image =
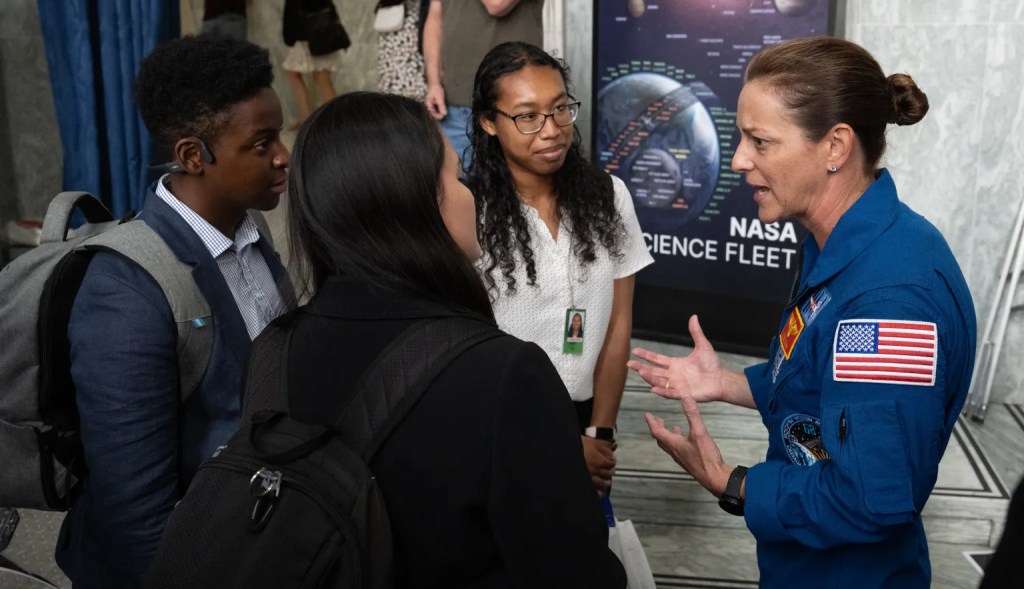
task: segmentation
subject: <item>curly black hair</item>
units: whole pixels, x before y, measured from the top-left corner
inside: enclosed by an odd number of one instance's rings
[[[487,134],[479,124],[480,116],[493,120],[496,116],[497,84],[500,78],[529,65],[551,67],[560,73],[567,88],[571,85],[568,68],[564,61],[548,54],[538,47],[523,42],[507,42],[497,46],[485,56],[476,73],[473,92],[471,142],[473,156],[466,173],[466,183],[477,199],[479,215],[479,241],[490,259],[483,276],[489,290],[500,290],[492,273],[499,268],[509,295],[516,293],[515,254],[518,250],[525,264],[530,286],[536,283],[536,266],[528,224],[522,212],[513,179],[498,138]],[[625,229],[614,202],[614,189],[611,176],[585,158],[582,151],[579,131],[574,125],[572,142],[563,165],[553,176],[559,214],[569,219],[573,228],[573,252],[585,266],[595,261],[597,247],[604,247],[612,257],[621,258]]]
[[[194,136],[209,142],[214,140],[226,122],[228,108],[251,98],[272,84],[273,72],[267,50],[248,42],[234,39],[199,35],[183,37],[159,46],[142,62],[138,76],[133,85],[134,98],[146,127],[164,149],[170,148],[179,138]]]

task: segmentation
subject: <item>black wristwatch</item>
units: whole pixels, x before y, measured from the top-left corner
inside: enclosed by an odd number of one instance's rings
[[[611,427],[591,426],[584,429],[584,434],[588,437],[600,440],[614,441],[615,435],[615,429]]]
[[[737,466],[730,475],[726,488],[719,500],[719,506],[724,510],[732,515],[741,516],[744,514],[744,500],[740,495],[742,484],[746,474],[747,468],[743,466]]]

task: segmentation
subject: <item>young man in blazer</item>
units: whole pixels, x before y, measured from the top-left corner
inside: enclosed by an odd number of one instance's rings
[[[285,188],[289,153],[279,138],[283,122],[280,101],[271,86],[273,74],[267,51],[244,41],[200,36],[182,38],[159,47],[143,62],[134,89],[136,103],[154,140],[172,156],[169,171],[150,188],[143,210],[133,222],[148,223],[180,260],[192,266],[193,280],[211,308],[212,317],[196,327],[214,330],[206,371],[198,388],[183,404],[179,400],[178,332],[168,301],[157,283],[145,270],[117,254],[100,252],[93,257],[75,301],[68,330],[86,466],[86,472],[62,528],[55,557],[76,588],[140,587],[169,515],[200,465],[238,429],[242,377],[251,342],[269,322],[294,304],[294,292],[283,267],[247,210],[273,210]]]

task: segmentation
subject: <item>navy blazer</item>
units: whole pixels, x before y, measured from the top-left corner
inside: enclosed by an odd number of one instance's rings
[[[101,252],[94,255],[74,304],[68,330],[71,349],[71,369],[76,391],[87,471],[62,527],[56,554],[57,562],[77,587],[140,587],[173,506],[183,494],[202,461],[207,458],[236,431],[240,412],[241,382],[251,343],[246,326],[218,265],[196,233],[181,216],[150,190],[145,206],[135,222],[144,221],[161,236],[180,260],[192,266],[195,282],[211,307],[214,336],[207,370],[198,390],[183,405],[179,403],[177,356],[177,328],[165,296],[153,278],[139,266],[116,254]],[[257,243],[278,285],[285,303],[295,300],[290,280],[265,236]]]

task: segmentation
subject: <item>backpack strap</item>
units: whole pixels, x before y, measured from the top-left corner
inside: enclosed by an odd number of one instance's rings
[[[360,379],[355,388],[355,394],[336,420],[333,429],[338,432],[347,445],[369,463],[378,448],[407,414],[434,380],[448,365],[469,348],[503,334],[493,324],[467,317],[447,317],[420,321],[411,327],[382,352]]]
[[[88,192],[73,191],[59,193],[50,203],[47,209],[40,238],[40,243],[65,242],[67,238],[72,214],[76,209],[82,212],[88,223],[93,225],[113,221],[113,217],[109,211],[98,199]]]
[[[354,387],[355,393],[341,411],[331,430],[338,434],[348,446],[368,463],[380,445],[412,408],[432,382],[448,365],[469,348],[503,334],[493,324],[467,317],[427,318],[412,325],[379,354]],[[241,422],[244,426],[266,418],[267,413],[288,413],[288,358],[293,321],[300,311],[296,310],[282,316],[266,327],[253,343],[247,376]]]
[[[260,411],[289,412],[287,379],[288,355],[293,323],[300,310],[293,310],[281,316],[268,324],[252,344],[243,388],[244,392],[242,403],[241,418],[241,425],[249,424],[251,416]]]
[[[213,344],[212,316],[209,305],[195,282],[190,265],[181,261],[170,249],[161,236],[142,220],[136,220],[121,225],[89,240],[81,248],[85,250],[102,250],[117,253],[136,263],[151,275],[160,287],[167,299],[177,327],[177,348],[180,398],[183,403],[199,388],[206,371]]]

